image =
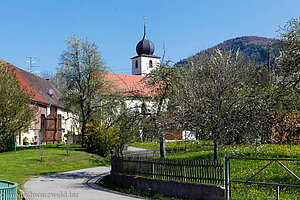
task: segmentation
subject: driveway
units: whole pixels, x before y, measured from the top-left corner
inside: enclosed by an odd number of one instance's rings
[[[132,195],[128,195],[106,189],[96,184],[96,181],[100,178],[110,173],[110,166],[105,166],[101,167],[90,168],[55,174],[47,176],[43,176],[38,178],[33,178],[25,183],[23,192],[25,193],[26,200],[58,200],[95,200],[130,199],[143,199]]]
[[[96,183],[97,180],[109,174],[111,169],[110,166],[105,166],[101,167],[89,168],[78,170],[72,171],[46,176],[42,176],[37,178],[33,178],[24,184],[24,188],[23,193],[27,200],[90,200],[100,200],[129,199],[143,199],[143,198],[130,195],[124,194],[107,189],[99,186]],[[143,149],[135,148],[129,148],[130,151],[138,151]]]

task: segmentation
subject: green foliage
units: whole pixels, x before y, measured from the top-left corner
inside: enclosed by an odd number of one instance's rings
[[[124,145],[136,140],[139,135],[139,125],[137,120],[135,114],[128,110],[121,110],[110,113],[112,110],[102,107],[101,112],[94,116],[94,121],[87,125],[88,129],[87,146],[87,151],[93,153],[97,154],[104,157],[108,155],[110,151],[114,150],[114,153],[119,155],[123,153]],[[112,105],[110,108],[114,110]]]
[[[109,155],[110,151],[116,148],[119,141],[119,137],[115,128],[111,127],[106,129],[103,125],[99,124],[96,125],[93,123],[87,125],[87,130],[88,136],[86,142],[86,147],[88,152],[96,154],[101,156],[106,157]]]
[[[14,150],[15,146],[15,142],[16,140],[14,135],[13,135],[9,137],[4,140],[4,137],[2,136],[0,136],[0,152],[6,151],[10,151]]]
[[[27,88],[22,88],[19,81],[14,73],[14,68],[10,65],[2,61],[0,63],[0,126],[0,152],[5,151],[10,149],[10,138],[21,132],[25,132],[30,128],[31,123],[34,119],[34,115],[35,107],[31,103],[32,92],[26,89]]]

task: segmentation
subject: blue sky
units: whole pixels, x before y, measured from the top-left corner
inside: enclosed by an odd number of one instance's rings
[[[55,73],[58,66],[59,56],[66,47],[65,40],[75,34],[82,38],[87,38],[99,45],[104,60],[112,72],[131,74],[131,62],[130,58],[136,55],[135,49],[138,42],[143,38],[143,15],[147,15],[147,36],[154,44],[156,49],[154,54],[160,57],[163,53],[163,42],[166,47],[166,58],[176,62],[204,49],[211,47],[228,39],[243,36],[259,36],[273,38],[277,36],[278,25],[283,25],[291,18],[299,17],[300,0],[294,0],[160,0],[153,0],[149,1],[135,0],[118,1],[108,0],[8,0],[0,0],[0,22],[1,26],[0,37],[0,58],[13,64],[23,69],[28,69],[27,56],[39,57],[38,70]]]

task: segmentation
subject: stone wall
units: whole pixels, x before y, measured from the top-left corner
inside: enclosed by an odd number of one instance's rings
[[[125,188],[129,188],[133,187],[138,190],[146,191],[150,190],[157,193],[170,196],[183,197],[187,197],[196,199],[207,200],[223,200],[225,197],[225,189],[223,186],[203,184],[194,183],[190,183],[175,181],[171,181],[154,179],[138,177],[122,175],[118,174],[111,174],[111,181]]]

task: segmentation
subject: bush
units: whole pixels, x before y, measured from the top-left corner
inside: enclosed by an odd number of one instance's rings
[[[4,138],[3,136],[0,136],[0,152],[9,151],[13,151],[15,146],[15,136],[12,136],[5,139]]]
[[[88,152],[96,154],[100,156],[104,157],[108,156],[110,151],[114,149],[118,146],[119,138],[117,135],[118,131],[114,127],[106,128],[102,125],[92,123],[87,125],[87,132],[88,134],[86,142],[86,147]]]

